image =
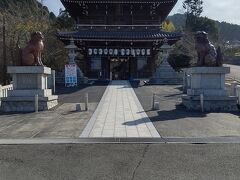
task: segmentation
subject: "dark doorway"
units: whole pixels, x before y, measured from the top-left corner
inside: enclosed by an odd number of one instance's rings
[[[115,80],[128,80],[129,78],[129,59],[127,58],[111,58],[110,61],[110,79]]]

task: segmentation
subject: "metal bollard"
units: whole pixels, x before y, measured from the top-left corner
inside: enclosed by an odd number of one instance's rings
[[[201,111],[204,112],[204,98],[203,94],[200,94],[200,101],[201,107]]]
[[[53,73],[51,73],[52,79],[51,78],[52,82],[51,81],[52,85],[52,88],[54,95],[56,91],[56,81],[55,83],[56,79],[56,75],[55,70],[50,71]]]
[[[38,95],[35,95],[35,112],[37,113],[39,109],[38,104]]]
[[[2,85],[0,85],[0,98],[4,96],[3,95]]]
[[[152,104],[152,110],[154,110],[155,97],[155,93],[153,93]]]
[[[154,104],[154,110],[160,110],[160,103],[157,101],[155,101]]]
[[[85,98],[85,111],[88,111],[88,93],[86,93]]]

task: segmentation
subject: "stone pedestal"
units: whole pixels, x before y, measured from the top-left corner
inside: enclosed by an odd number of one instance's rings
[[[186,86],[187,88],[187,94],[182,96],[182,101],[185,106],[190,110],[201,110],[201,106],[200,97],[201,93],[203,96],[203,103],[204,111],[238,111],[237,104],[237,96],[228,96],[227,92],[225,89],[225,75],[231,72],[229,67],[193,67],[184,71],[190,76]]]
[[[12,66],[7,69],[8,73],[12,75],[13,81],[13,90],[8,92],[8,97],[2,99],[1,110],[5,112],[28,112],[35,111],[35,95],[38,95],[39,99],[38,105],[39,107],[39,111],[47,110],[52,108],[58,104],[58,96],[52,95],[52,90],[48,88],[48,83],[47,81],[48,77],[51,73],[51,69],[47,67],[39,66]]]

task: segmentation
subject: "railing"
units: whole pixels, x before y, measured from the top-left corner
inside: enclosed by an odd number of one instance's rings
[[[8,95],[8,91],[13,89],[13,85],[11,84],[9,85],[4,86],[0,85],[0,107],[1,105],[1,98],[9,96]]]
[[[0,98],[5,97],[9,96],[8,95],[8,91],[13,89],[13,85],[12,84],[4,86],[0,85]]]
[[[239,86],[237,82],[233,82],[231,83],[225,83],[225,88],[227,92],[228,95],[231,96],[237,96],[238,98],[238,105],[240,105],[240,84]]]
[[[79,30],[87,30],[91,29],[91,30],[95,29],[100,30],[121,30],[119,29],[128,30],[135,30],[133,29],[141,30],[146,29],[144,30],[151,29],[157,30],[158,29],[162,30],[162,25],[156,24],[141,24],[125,25],[120,25],[122,24],[116,25],[99,24],[90,25],[92,24],[77,24],[76,27]]]
[[[231,96],[232,94],[231,83],[225,83],[225,90],[226,90],[228,95]]]

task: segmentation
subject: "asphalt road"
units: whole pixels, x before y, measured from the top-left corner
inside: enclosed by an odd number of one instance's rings
[[[240,176],[240,144],[204,144],[200,145],[194,144],[143,144],[81,144],[69,145],[65,144],[57,145],[52,145],[22,145],[0,146],[0,179],[3,180],[90,180],[163,180],[201,180],[237,180]]]
[[[233,78],[234,79],[239,80],[240,82],[240,66],[234,65],[224,64],[224,66],[229,67],[231,68],[230,72],[231,71],[229,75],[228,76]]]

